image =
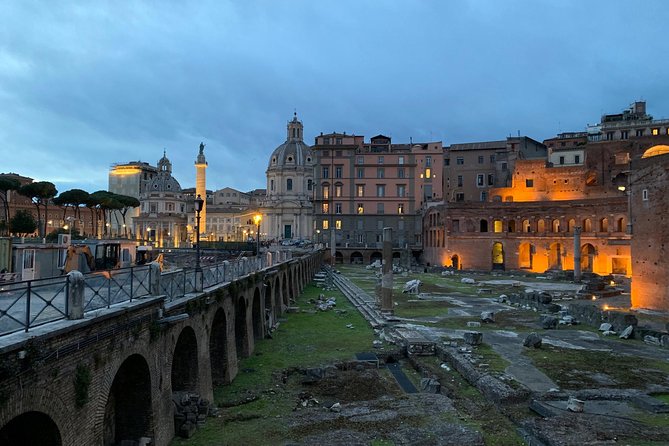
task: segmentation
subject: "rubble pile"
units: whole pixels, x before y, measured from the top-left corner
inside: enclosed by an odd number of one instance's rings
[[[173,392],[172,399],[174,406],[174,418],[175,434],[183,438],[190,438],[194,433],[198,427],[203,426],[206,420],[207,416],[218,416],[218,409],[206,400],[201,398],[197,393],[191,392]]]

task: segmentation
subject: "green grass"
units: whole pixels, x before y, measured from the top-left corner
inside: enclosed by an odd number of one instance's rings
[[[544,372],[562,388],[574,390],[590,387],[643,388],[650,384],[668,384],[669,362],[647,359],[640,361],[638,357],[594,351],[567,349],[550,346],[544,346],[540,349],[527,349],[522,352],[531,358],[535,366]],[[595,374],[605,375],[615,382],[612,384],[602,384],[592,377]]]
[[[474,353],[482,357],[482,362],[489,365],[487,369],[493,372],[503,373],[510,364],[510,362],[505,359],[495,352],[491,346],[487,344],[481,344],[475,348]]]
[[[354,359],[355,353],[372,350],[373,332],[366,322],[339,291],[325,291],[309,285],[295,303],[303,312],[286,314],[285,319],[274,333],[273,338],[257,341],[253,355],[240,361],[238,374],[231,384],[214,389],[215,403],[221,405],[242,401],[248,397],[256,397],[255,401],[246,404],[222,408],[221,417],[208,419],[206,424],[190,440],[174,439],[171,445],[207,446],[230,445],[268,445],[279,444],[289,438],[290,434],[280,419],[285,413],[291,413],[296,403],[295,393],[299,391],[299,384],[290,378],[285,385],[273,377],[276,372],[293,367],[318,366],[344,360]],[[333,311],[309,313],[314,307],[307,302],[311,298],[316,299],[321,292],[328,297],[337,297],[337,310],[347,310],[342,314]],[[353,324],[353,329],[347,328],[346,324]]]

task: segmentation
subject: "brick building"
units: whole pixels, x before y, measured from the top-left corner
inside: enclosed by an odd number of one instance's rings
[[[421,213],[423,209],[442,200],[443,156],[442,142],[434,142],[415,144],[393,144],[390,137],[378,135],[365,142],[363,136],[338,133],[317,135],[312,151],[315,158],[314,173],[314,237],[317,242],[331,243],[333,233],[338,259],[347,262],[369,260],[364,250],[377,250],[381,248],[383,227],[392,227],[395,249],[421,250]]]

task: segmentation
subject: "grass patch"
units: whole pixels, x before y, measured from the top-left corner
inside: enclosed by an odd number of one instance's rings
[[[534,365],[545,373],[561,387],[565,389],[575,390],[587,387],[644,388],[650,384],[668,385],[669,363],[664,361],[647,359],[641,361],[636,357],[606,352],[578,350],[561,348],[546,345],[539,349],[527,349],[522,352],[533,360]]]
[[[474,349],[473,352],[478,355],[482,357],[482,362],[488,364],[488,370],[499,373],[503,373],[510,364],[510,362],[505,359],[497,353],[494,350],[490,345],[486,344],[481,344]]]
[[[276,373],[288,368],[318,366],[344,360],[354,359],[355,353],[372,350],[373,330],[338,290],[324,292],[319,288],[309,284],[295,303],[303,312],[286,314],[272,338],[257,341],[253,355],[240,361],[238,374],[231,384],[214,388],[214,399],[216,404],[226,406],[250,398],[258,398],[249,403],[221,409],[222,417],[208,419],[206,424],[189,440],[174,438],[172,445],[206,446],[231,445],[269,445],[280,444],[290,438],[290,433],[280,420],[283,414],[290,413],[296,404],[296,394],[302,389],[296,379],[288,379],[285,384],[276,378]],[[320,293],[337,299],[337,310],[346,310],[341,313],[333,311],[311,313],[313,306],[308,300],[317,298]],[[347,324],[352,324],[354,329],[346,328]]]

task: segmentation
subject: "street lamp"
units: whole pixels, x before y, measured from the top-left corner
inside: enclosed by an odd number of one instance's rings
[[[204,201],[199,194],[198,194],[194,202],[195,203],[196,219],[196,276],[201,272],[200,259],[200,213],[203,208]]]
[[[262,218],[263,217],[259,214],[255,214],[257,215],[254,215],[253,220],[257,226],[257,232],[256,236],[257,240],[257,251],[256,255],[259,256],[260,254],[260,225]]]

